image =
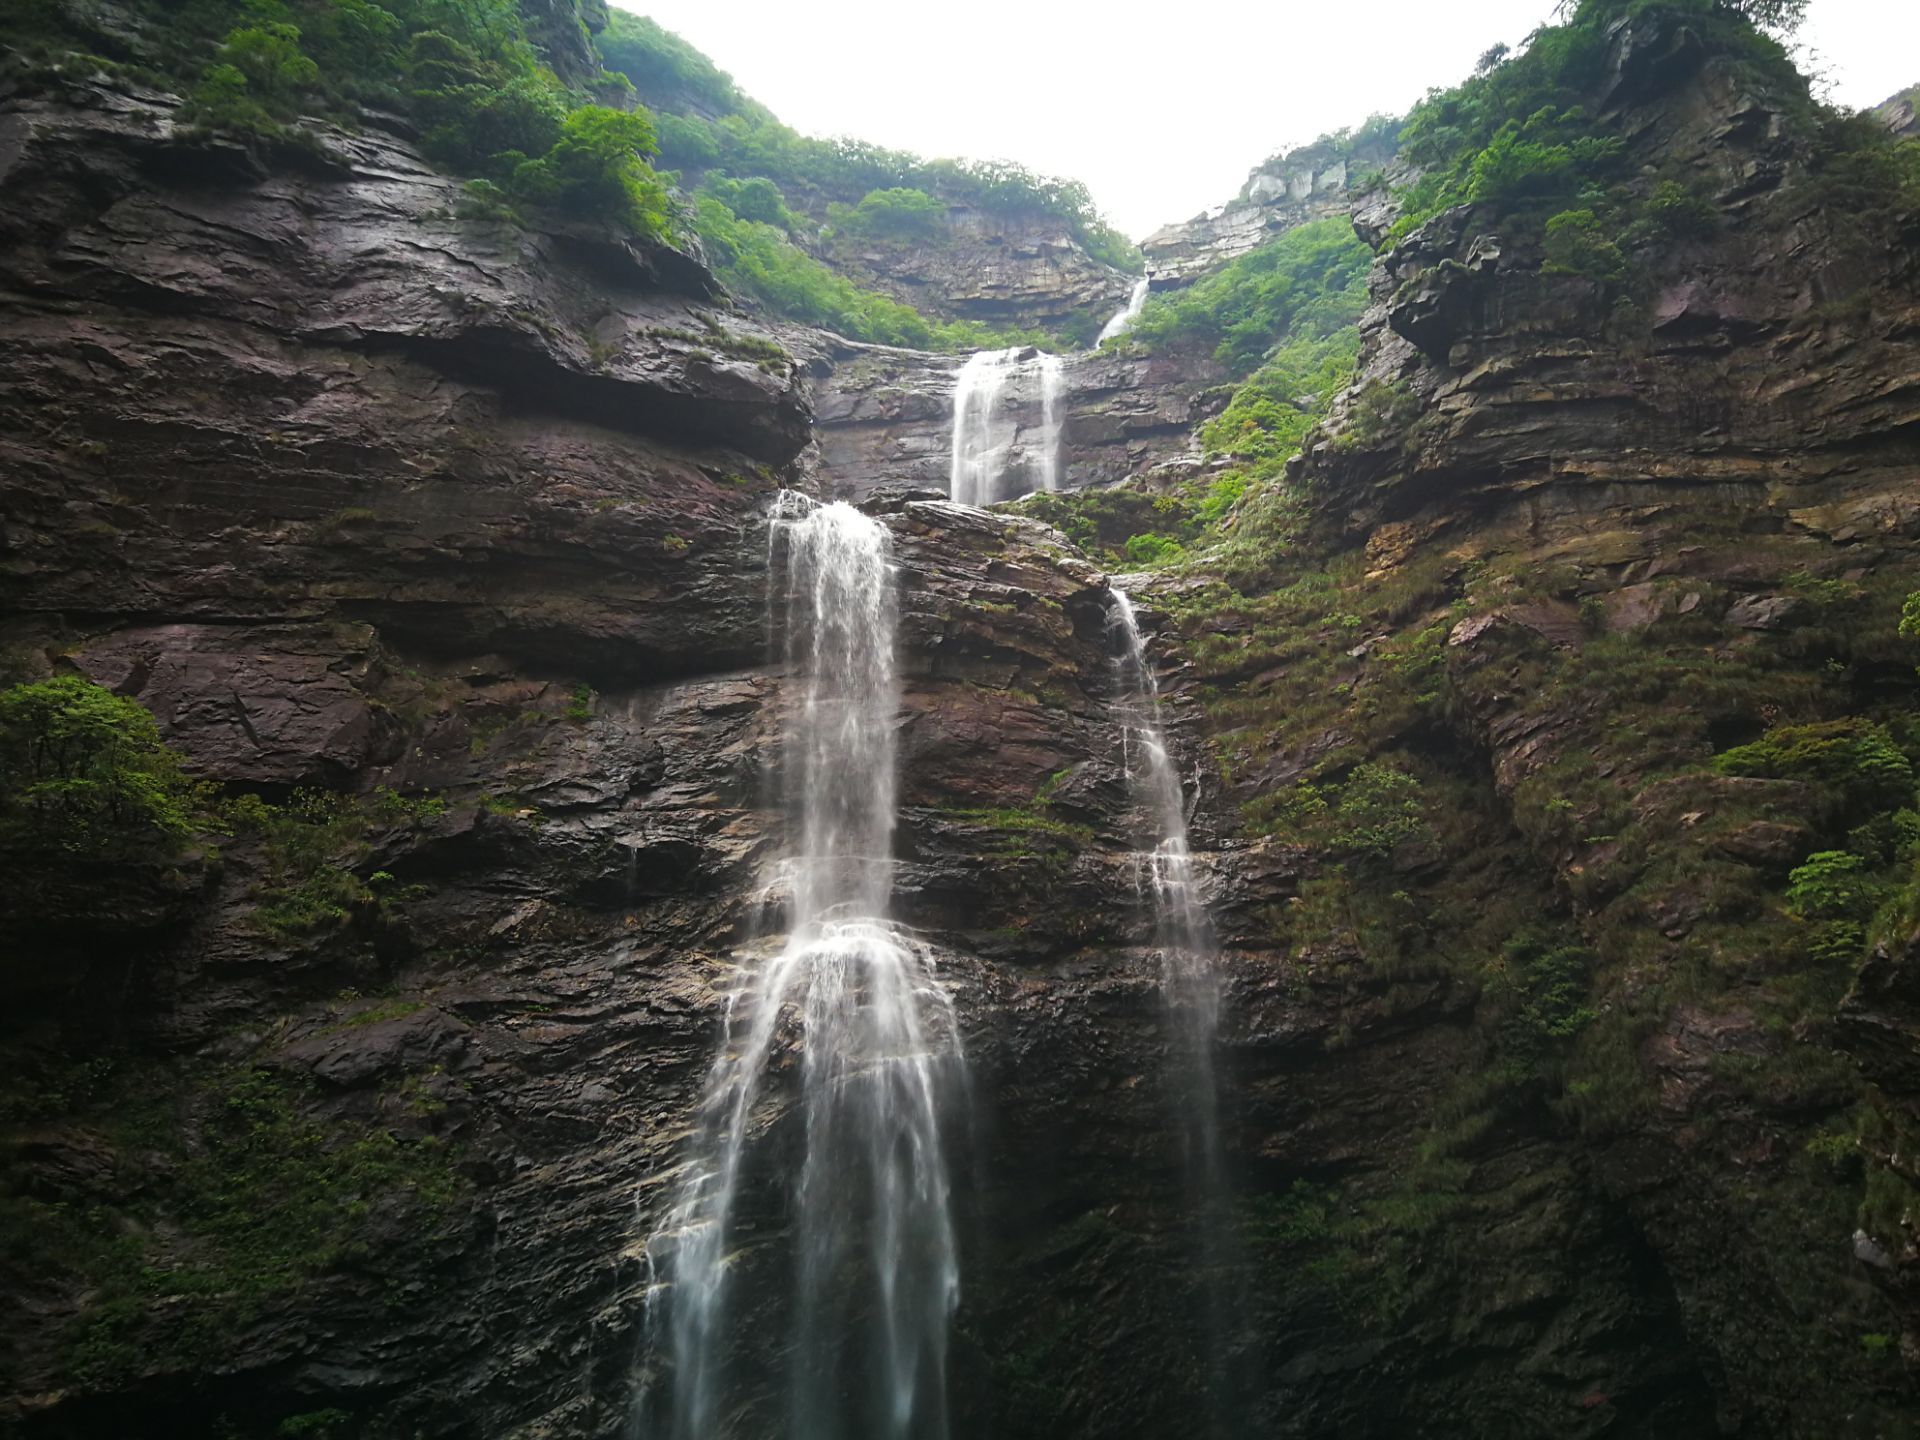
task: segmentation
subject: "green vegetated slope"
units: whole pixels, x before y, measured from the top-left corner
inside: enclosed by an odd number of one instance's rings
[[[1302,224],[1179,291],[1151,297],[1128,334],[1108,345],[1133,353],[1198,352],[1209,356],[1234,377],[1221,413],[1201,427],[1198,439],[1211,464],[1206,474],[1156,496],[1132,490],[1034,496],[1024,508],[1063,527],[1079,544],[1120,561],[1143,565],[1166,563],[1213,539],[1251,487],[1270,485],[1352,375],[1360,350],[1359,326],[1372,256],[1345,217],[1332,216]]]
[[[860,254],[871,247],[940,250],[976,242],[953,228],[949,216],[957,208],[1056,221],[1095,261],[1137,272],[1139,253],[1103,220],[1082,183],[1040,176],[1008,162],[932,160],[858,140],[809,138],[782,124],[692,46],[648,18],[616,10],[600,43],[608,64],[631,79],[642,98],[659,111],[660,163],[675,168],[695,195],[695,224],[725,277],[783,314],[863,339],[935,348],[974,348],[1021,339],[1054,347],[1091,341],[1106,317],[1093,314],[1071,316],[1055,335],[998,331],[962,320],[934,320],[841,274],[860,271]]]
[[[1250,829],[1299,852],[1304,880],[1274,922],[1310,985],[1353,998],[1352,1046],[1409,1022],[1439,979],[1472,987],[1475,1059],[1439,1103],[1419,1152],[1306,1191],[1321,1225],[1314,1273],[1392,1325],[1447,1271],[1430,1262],[1494,1214],[1503,1148],[1527,1133],[1567,1138],[1662,1256],[1695,1338],[1728,1368],[1743,1414],[1772,1434],[1906,1433],[1897,1309],[1853,1251],[1856,1228],[1898,1265],[1914,1253],[1913,1115],[1848,1039],[1913,947],[1920,902],[1920,561],[1899,526],[1855,532],[1817,512],[1786,524],[1777,460],[1719,432],[1783,366],[1899,366],[1911,359],[1912,298],[1896,278],[1920,231],[1920,145],[1821,105],[1763,25],[1793,20],[1790,6],[1588,0],[1514,54],[1491,51],[1469,81],[1423,100],[1405,122],[1400,216],[1379,238],[1396,338],[1375,331],[1369,356],[1410,338],[1418,347],[1335,400],[1333,422],[1309,432],[1289,351],[1311,346],[1306,376],[1337,373],[1361,346],[1320,316],[1358,313],[1345,259],[1312,265],[1310,226],[1143,314],[1138,344],[1195,336],[1249,379],[1203,436],[1238,498],[1198,513],[1179,495],[1137,501],[1186,527],[1127,545],[1129,559],[1180,562],[1164,602],[1186,634],[1223,779]],[[1655,301],[1692,279],[1745,267],[1818,276],[1818,305],[1767,321],[1769,350],[1743,354],[1742,320],[1702,319],[1711,349],[1656,330]],[[1747,104],[1776,129],[1759,200],[1715,159],[1712,108]],[[1669,102],[1658,69],[1617,84],[1623,30],[1704,87]],[[1306,277],[1305,327],[1270,329],[1256,297],[1282,273]],[[1660,417],[1616,426],[1587,416],[1639,391]],[[1895,431],[1830,442],[1811,422],[1779,443],[1900,448]],[[1058,507],[1096,539],[1114,501],[1098,496]],[[1650,477],[1638,504],[1581,479]],[[1479,272],[1462,261],[1471,244],[1500,258]],[[1302,1266],[1313,1248],[1289,1242],[1278,1259]],[[1478,385],[1509,409],[1469,405]]]
[[[29,85],[57,83],[63,74],[109,69],[184,95],[181,121],[210,135],[242,140],[269,158],[298,163],[302,154],[325,158],[308,116],[355,128],[379,112],[397,113],[419,130],[427,156],[469,180],[469,204],[480,214],[508,214],[522,206],[621,224],[645,242],[673,243],[685,233],[665,182],[647,161],[656,149],[650,114],[634,107],[629,83],[596,67],[588,34],[545,35],[531,29],[512,0],[217,0],[202,0],[136,14],[52,0],[32,0],[5,24]],[[563,80],[553,62],[564,53],[574,61]]]
[[[1092,255],[1137,268],[1138,254],[1101,220],[1084,187],[1003,164],[933,161],[853,141],[816,141],[782,126],[683,41],[628,11],[590,11],[607,29],[542,32],[509,0],[205,0],[136,16],[57,0],[31,0],[3,26],[32,85],[106,68],[185,96],[181,119],[210,136],[242,140],[271,164],[325,158],[314,118],[355,129],[384,113],[406,117],[432,160],[469,179],[463,210],[477,220],[537,211],[619,224],[644,242],[684,245],[697,236],[728,286],[774,313],[864,340],[960,350],[1025,341],[1053,346],[1088,339],[1068,323],[1058,335],[931,317],[844,274],[836,252],[864,244],[956,244],[944,221],[950,204],[1055,217]],[[630,73],[662,111],[639,104]]]

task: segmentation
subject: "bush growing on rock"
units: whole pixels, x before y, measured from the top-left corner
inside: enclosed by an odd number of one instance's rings
[[[301,31],[291,24],[275,23],[233,29],[228,33],[213,64],[190,95],[181,118],[210,128],[256,134],[276,134],[280,122],[293,117],[303,94],[316,86],[320,77],[317,63],[300,49]]]
[[[872,190],[855,207],[833,207],[829,213],[837,227],[855,236],[896,240],[930,239],[940,233],[946,212],[945,204],[924,191],[909,186]]]
[[[49,851],[87,859],[144,858],[174,850],[193,830],[203,788],[184,774],[178,757],[162,742],[152,716],[141,705],[76,676],[61,676],[0,691],[0,848],[45,857]]]
[[[1614,243],[1592,209],[1563,211],[1547,220],[1543,273],[1578,276],[1606,283],[1617,281],[1626,274],[1626,261],[1618,245]]]
[[[619,111],[599,106],[585,106],[568,114],[552,147],[542,158],[520,162],[512,174],[512,190],[524,199],[590,218],[620,222],[645,240],[664,240],[671,232],[671,204],[666,184],[642,158],[655,152],[656,142],[650,115],[643,111]]]
[[[1858,716],[1808,724],[1777,727],[1755,741],[1729,749],[1713,758],[1714,769],[1728,775],[1808,781],[1834,787],[1848,803],[1871,802],[1889,793],[1902,794],[1911,788],[1914,778],[1912,765],[1883,726]]]

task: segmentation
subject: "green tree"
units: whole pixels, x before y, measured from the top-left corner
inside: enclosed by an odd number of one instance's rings
[[[558,140],[542,158],[522,162],[513,172],[512,189],[523,198],[580,215],[620,221],[645,240],[664,240],[671,234],[671,202],[666,184],[643,157],[657,152],[651,116],[645,110],[621,111],[599,106],[585,106],[567,115]]]
[[[189,95],[182,112],[182,119],[214,129],[268,135],[278,132],[280,122],[294,117],[302,95],[317,86],[320,72],[315,61],[300,49],[300,30],[288,23],[272,23],[232,29],[198,84]]]
[[[869,191],[850,212],[844,211],[835,218],[851,233],[869,237],[906,240],[933,238],[941,232],[947,209],[946,204],[924,191],[910,187],[893,187]]]
[[[74,675],[13,686],[0,694],[0,848],[92,858],[152,856],[156,849],[169,850],[192,831],[202,788],[183,774],[178,757],[163,744],[152,716],[139,704]]]
[[[1573,275],[1606,282],[1618,281],[1627,273],[1625,257],[1591,209],[1564,211],[1549,218],[1546,224],[1543,273]]]

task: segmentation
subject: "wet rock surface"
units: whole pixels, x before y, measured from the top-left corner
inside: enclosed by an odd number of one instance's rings
[[[973,1075],[959,1192],[965,1282],[951,1359],[956,1434],[1158,1436],[1197,1428],[1212,1335],[1183,1199],[1171,1034],[1112,703],[1107,579],[1044,526],[944,503],[953,360],[781,331],[796,368],[725,350],[759,329],[716,303],[697,265],[596,237],[459,220],[457,188],[392,142],[341,137],[323,174],[266,173],[174,135],[164,101],[131,89],[1,104],[0,639],[31,673],[70,667],[146,704],[197,775],[281,801],[303,786],[345,796],[361,826],[336,859],[356,883],[325,924],[290,927],[273,836],[245,827],[165,874],[119,877],[115,913],[48,929],[45,972],[3,1036],[26,1116],[11,1132],[9,1196],[93,1222],[173,1282],[127,1281],[113,1245],[6,1254],[0,1421],[27,1436],[271,1434],[290,1417],[338,1408],[365,1435],[583,1438],[621,1431],[646,1314],[645,1238],[668,1202],[737,962],[775,943],[765,884],[784,841],[778,737],[794,693],[769,649],[767,505],[782,482],[866,498],[893,531],[901,604],[899,915],[942,957]],[[1598,299],[1446,218],[1385,258],[1369,323],[1368,379],[1407,385],[1434,419],[1408,442],[1313,451],[1319,529],[1364,585],[1401,587],[1380,613],[1336,617],[1323,674],[1286,628],[1201,611],[1191,584],[1137,586],[1227,974],[1221,1117],[1243,1225],[1230,1272],[1232,1404],[1251,1434],[1300,1435],[1796,1435],[1795,1402],[1816,1394],[1899,1413],[1907,1381],[1807,1371],[1801,1329],[1912,1316],[1913,1247],[1799,1203],[1810,1131],[1852,1100],[1824,1070],[1756,1101],[1740,1081],[1802,1043],[1741,1001],[1676,1004],[1627,1054],[1653,1086],[1634,1121],[1587,1132],[1531,1088],[1483,1125],[1463,1125],[1458,1085],[1488,1069],[1500,950],[1459,914],[1507,909],[1575,928],[1623,902],[1655,852],[1621,836],[1682,833],[1700,854],[1777,878],[1826,840],[1808,791],[1785,779],[1664,775],[1639,751],[1620,759],[1607,696],[1540,676],[1675,624],[1719,666],[1833,631],[1797,576],[1904,585],[1916,534],[1911,255],[1893,251],[1867,327],[1828,326],[1809,311],[1840,278],[1777,238],[1799,224],[1784,199],[1665,284],[1648,345],[1624,348],[1597,329]],[[1376,857],[1393,927],[1331,900],[1328,857],[1242,808],[1353,763],[1394,710],[1385,676],[1432,681],[1437,663],[1458,705],[1386,732],[1456,788],[1458,827]],[[268,1215],[312,1166],[357,1199],[352,1234],[285,1282],[235,1303],[206,1166],[238,1113],[277,1137]],[[1108,484],[1185,450],[1203,375],[1175,363],[1093,355],[1068,362],[1067,484]],[[1878,950],[1855,978],[1831,1034],[1896,1108],[1913,1105],[1912,946]],[[770,1183],[744,1199],[740,1333],[779,1328],[785,1195]],[[1789,157],[1712,152],[1697,135],[1741,97],[1659,101],[1644,140],[1750,177],[1789,173]],[[1709,925],[1724,897],[1688,875],[1630,900],[1663,947]],[[1530,784],[1603,762],[1622,800],[1529,811]],[[1509,593],[1492,580],[1566,564],[1592,595]],[[800,1142],[784,1082],[755,1119],[773,1156]],[[1678,960],[1664,948],[1602,988],[1622,1008]],[[1279,177],[1257,225],[1340,189]],[[1197,265],[1241,242],[1226,230],[1185,240]],[[1895,693],[1912,665],[1879,656],[1871,683]],[[384,1166],[342,1177],[314,1152]]]

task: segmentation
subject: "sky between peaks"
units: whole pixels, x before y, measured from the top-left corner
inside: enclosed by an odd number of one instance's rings
[[[787,124],[816,136],[846,135],[926,155],[1015,160],[1039,172],[1081,179],[1116,226],[1134,238],[1227,201],[1264,157],[1379,112],[1400,114],[1429,88],[1457,83],[1494,42],[1516,43],[1551,14],[1553,0],[1474,0],[1466,5],[1420,0],[1161,0],[1155,5],[1054,0],[970,0],[962,6],[874,0],[616,0],[686,38]],[[1920,4],[1913,0],[1813,0],[1799,40],[1802,65],[1825,75],[1832,103],[1867,107],[1920,80]]]

